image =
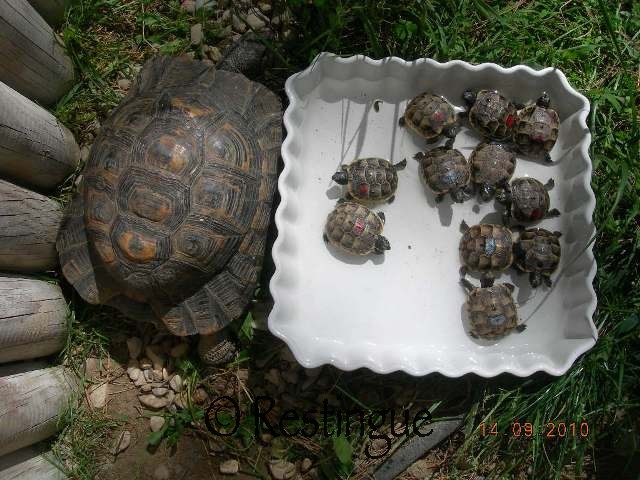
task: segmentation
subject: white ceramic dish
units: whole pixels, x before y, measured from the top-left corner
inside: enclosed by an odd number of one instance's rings
[[[578,356],[592,347],[598,336],[592,320],[597,301],[592,285],[596,267],[589,241],[595,233],[592,215],[596,201],[590,185],[592,166],[588,154],[590,135],[586,123],[589,107],[587,99],[571,88],[562,72],[552,68],[536,71],[523,65],[506,69],[493,64],[473,65],[459,61],[440,63],[425,58],[410,63],[396,57],[375,60],[362,56],[343,58],[324,52],[305,70],[288,78],[285,89],[291,102],[283,118],[288,135],[281,150],[285,166],[278,182],[281,200],[275,216],[279,234],[272,251],[277,271],[269,284],[275,305],[269,317],[269,329],[288,344],[298,361],[307,368],[329,363],[349,371],[363,366],[380,373],[402,370],[415,376],[436,372],[456,377],[471,372],[488,378],[506,372],[524,377],[541,370],[557,376],[566,372]],[[462,308],[466,295],[459,283],[459,224],[464,219],[470,224],[496,220],[494,203],[480,204],[475,200],[455,205],[448,198],[439,205],[420,182],[414,154],[425,147],[424,141],[397,124],[408,100],[425,89],[443,95],[455,106],[462,107],[461,93],[467,88],[495,87],[520,103],[533,100],[543,91],[548,91],[561,119],[559,138],[552,152],[553,166],[518,157],[515,176],[532,176],[544,181],[553,176],[557,185],[550,193],[552,205],[562,210],[561,217],[543,220],[539,225],[551,230],[562,230],[562,261],[552,289],[530,290],[527,275],[504,274],[497,280],[515,283],[520,316],[528,328],[495,342],[473,340],[463,329]],[[383,257],[352,258],[339,255],[321,240],[325,221],[341,191],[330,179],[341,164],[366,156],[384,157],[395,162],[407,157],[409,168],[399,173],[399,186],[394,203],[380,206],[387,219],[384,233],[392,247]],[[480,139],[464,128],[454,143],[467,157]],[[381,99],[377,113],[372,102]]]

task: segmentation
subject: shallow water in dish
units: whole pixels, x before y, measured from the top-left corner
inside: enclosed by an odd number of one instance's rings
[[[461,220],[470,224],[500,222],[502,206],[493,202],[481,203],[475,198],[456,205],[448,195],[440,205],[421,181],[414,154],[427,148],[424,140],[397,124],[407,102],[414,95],[428,89],[445,95],[447,91],[415,78],[353,79],[347,81],[326,77],[305,93],[302,120],[296,127],[297,146],[295,158],[289,159],[292,170],[285,182],[288,191],[290,212],[283,212],[284,224],[279,233],[290,249],[283,248],[279,283],[286,294],[269,326],[286,336],[302,364],[314,364],[314,347],[343,368],[353,368],[365,361],[384,370],[388,358],[394,357],[397,365],[413,373],[421,373],[425,364],[450,371],[475,371],[477,366],[493,367],[499,363],[511,371],[541,364],[557,369],[578,345],[593,341],[589,321],[571,321],[572,310],[588,297],[575,290],[586,289],[583,278],[591,267],[587,261],[571,276],[553,274],[554,288],[530,289],[527,274],[518,275],[510,269],[496,280],[516,284],[514,296],[527,329],[522,333],[514,333],[498,341],[473,340],[466,332],[463,309],[466,295],[459,282],[460,261],[458,254]],[[323,225],[343,189],[330,180],[341,164],[365,157],[383,157],[395,163],[407,158],[407,168],[398,172],[399,182],[394,203],[373,207],[386,215],[384,233],[392,247],[384,256],[352,257],[335,251],[322,240]],[[580,139],[573,134],[578,127],[577,115],[567,111],[551,158],[562,161],[549,165],[518,156],[514,177],[531,176],[545,182],[552,177],[557,185],[550,193],[551,208],[557,207],[564,215],[539,222],[536,226],[563,232],[561,271],[578,255],[578,264],[587,239],[583,237],[588,225],[580,225],[580,209],[564,214],[570,198],[583,194],[581,157],[571,149]],[[453,145],[468,158],[480,138],[463,126]],[[449,97],[450,102],[461,108],[463,100]],[[381,99],[377,113],[372,106],[375,100]],[[461,94],[464,88],[447,85],[447,89],[456,88]],[[477,277],[469,279],[479,286]]]

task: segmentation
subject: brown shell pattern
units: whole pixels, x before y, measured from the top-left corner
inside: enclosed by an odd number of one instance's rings
[[[395,193],[398,182],[398,175],[392,163],[382,158],[363,158],[351,163],[347,168],[349,179],[349,193],[358,200],[376,202],[385,200],[389,198]]]
[[[451,105],[442,97],[425,92],[417,96],[410,101],[407,106],[404,115],[405,125],[421,136],[428,140],[434,139],[441,135],[444,130],[456,124],[456,115]]]
[[[424,180],[431,190],[438,194],[445,193],[454,188],[460,188],[465,186],[469,183],[471,176],[469,165],[463,154],[459,150],[443,147],[438,147],[428,151],[420,157],[420,171]]]
[[[489,143],[480,143],[472,152],[469,161],[471,168],[473,183],[495,186],[509,181],[514,173],[516,162],[516,155],[499,144]]]
[[[556,270],[559,264],[561,253],[561,247],[557,236],[553,233],[545,229],[538,228],[524,230],[520,235],[519,240],[516,245],[517,253],[518,253],[516,262],[518,267],[523,271],[528,272],[539,272],[545,274],[551,274]]]
[[[324,232],[331,244],[350,253],[360,255],[365,255],[370,253],[374,250],[377,237],[382,233],[383,227],[383,223],[378,215],[365,206],[354,202],[340,202],[328,216]]]
[[[528,106],[518,113],[516,124],[514,131],[514,142],[518,148],[523,154],[536,158],[541,157],[552,150],[558,137],[559,125],[560,124],[559,117],[556,111],[550,108],[545,108],[534,104]]]
[[[464,233],[459,245],[459,251],[462,262],[469,270],[486,273],[497,273],[509,267],[513,261],[513,238],[510,230],[502,225],[494,224],[482,224],[472,226]]]
[[[490,339],[495,339],[504,336],[516,327],[518,323],[518,316],[516,307],[510,289],[504,284],[498,284],[491,287],[483,288],[476,288],[469,293],[466,305],[471,326],[471,332],[481,338]]]
[[[490,90],[480,90],[476,96],[476,100],[469,110],[468,115],[469,122],[472,128],[484,137],[493,138],[499,140],[504,140],[512,137],[514,124],[517,120],[517,112],[515,106],[498,92]]]
[[[184,57],[157,57],[145,65],[135,86],[104,125],[94,144],[84,173],[83,191],[74,201],[59,235],[58,245],[64,274],[88,302],[111,304],[134,317],[151,317],[163,321],[172,333],[179,335],[208,334],[220,329],[242,313],[254,289],[260,268],[276,179],[277,160],[281,141],[280,102],[272,92],[238,74],[222,71]]]
[[[519,221],[536,221],[542,219],[547,214],[550,204],[549,194],[542,183],[532,177],[515,178],[511,184],[512,212],[515,219]]]

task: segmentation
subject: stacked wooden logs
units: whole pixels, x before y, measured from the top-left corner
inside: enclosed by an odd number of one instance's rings
[[[37,11],[52,22],[60,22],[64,13],[64,0],[1,0],[0,8],[0,365],[0,478],[61,479],[63,474],[45,459],[46,453],[33,446],[57,432],[59,415],[74,396],[77,381],[63,366],[51,366],[45,361],[33,361],[59,352],[66,340],[68,309],[60,287],[52,280],[41,279],[57,267],[55,240],[62,217],[61,204],[47,196],[76,170],[80,159],[80,152],[71,132],[41,105],[50,106],[66,92],[73,82],[73,65],[52,29]]]

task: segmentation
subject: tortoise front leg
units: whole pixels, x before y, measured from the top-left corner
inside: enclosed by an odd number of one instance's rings
[[[205,364],[209,366],[219,366],[230,362],[236,355],[238,350],[235,342],[225,330],[209,335],[201,335],[198,345],[198,354]]]
[[[552,208],[554,209],[549,210],[545,216],[545,218],[551,218],[556,217],[561,215],[561,212],[556,208]]]
[[[547,151],[544,156],[544,161],[547,163],[553,163],[553,161],[549,153]]]

